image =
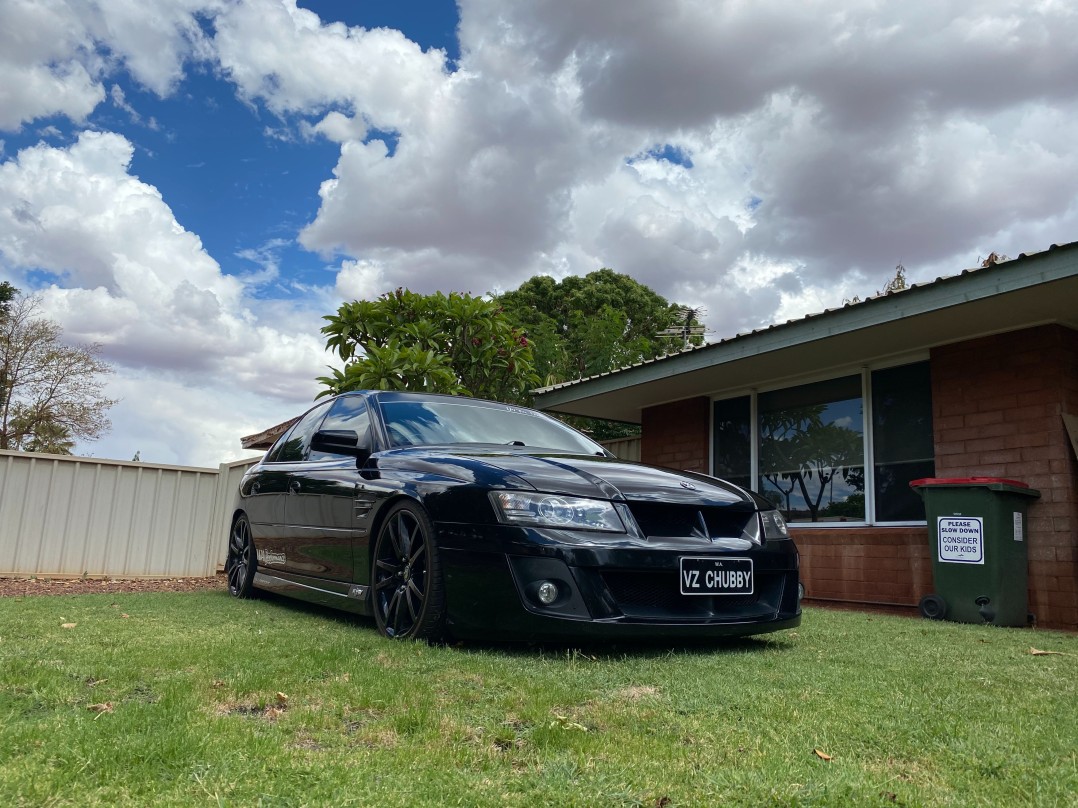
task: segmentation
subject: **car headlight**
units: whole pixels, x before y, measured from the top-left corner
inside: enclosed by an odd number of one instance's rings
[[[784,539],[789,538],[789,534],[786,521],[782,515],[778,510],[770,510],[759,512],[760,519],[763,529],[763,534],[765,539]]]
[[[625,528],[612,503],[607,501],[549,494],[508,491],[494,491],[489,494],[500,521],[513,524],[573,529],[581,529],[624,533]]]

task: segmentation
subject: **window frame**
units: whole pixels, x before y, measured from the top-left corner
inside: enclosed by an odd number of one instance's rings
[[[931,360],[927,352],[916,352],[860,365],[835,367],[822,372],[777,379],[754,387],[733,389],[709,395],[708,423],[709,427],[708,458],[709,473],[713,473],[715,466],[715,402],[749,396],[750,440],[750,479],[757,487],[759,482],[759,417],[758,398],[759,394],[855,375],[861,378],[863,455],[865,474],[865,520],[840,522],[791,522],[792,527],[816,530],[858,528],[874,526],[888,527],[925,526],[928,520],[880,521],[876,519],[876,496],[875,485],[872,372]]]

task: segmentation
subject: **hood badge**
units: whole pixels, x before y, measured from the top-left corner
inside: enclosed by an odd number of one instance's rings
[[[697,487],[693,484],[689,482],[685,481],[680,481],[680,486],[688,490],[697,490]]]

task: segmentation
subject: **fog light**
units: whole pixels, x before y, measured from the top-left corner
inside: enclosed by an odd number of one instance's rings
[[[536,592],[537,598],[541,604],[548,606],[552,604],[557,600],[559,592],[557,585],[551,581],[544,581],[537,587]]]

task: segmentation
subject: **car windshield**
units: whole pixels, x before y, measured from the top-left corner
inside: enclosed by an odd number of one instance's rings
[[[380,402],[380,409],[393,446],[397,448],[420,445],[479,443],[527,446],[578,454],[602,454],[603,448],[574,430],[549,417],[531,410],[504,405],[462,401],[386,401]]]

